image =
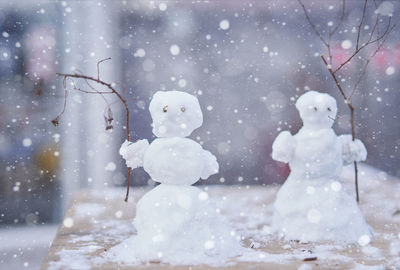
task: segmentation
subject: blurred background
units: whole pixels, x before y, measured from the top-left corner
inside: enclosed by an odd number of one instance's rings
[[[298,96],[310,89],[327,92],[338,99],[339,116],[334,127],[338,134],[350,133],[349,112],[318,54],[326,51],[310,27],[298,2],[293,0],[255,1],[157,1],[140,0],[132,1],[10,1],[0,0],[0,254],[0,265],[13,269],[38,267],[53,237],[72,193],[83,188],[101,189],[105,187],[124,186],[126,181],[126,167],[117,150],[125,138],[124,110],[118,100],[109,99],[114,117],[113,129],[106,131],[104,117],[106,106],[101,96],[84,94],[73,90],[69,91],[65,113],[59,118],[59,127],[50,123],[63,109],[64,93],[61,79],[56,77],[56,72],[78,72],[97,77],[96,65],[99,60],[109,57],[113,59],[101,64],[100,77],[107,82],[113,82],[130,103],[132,140],[146,138],[152,141],[151,120],[148,107],[151,96],[158,90],[182,90],[198,96],[204,115],[204,124],[190,136],[216,155],[220,164],[220,173],[198,184],[261,184],[282,183],[289,172],[288,166],[273,161],[270,156],[272,142],[280,131],[289,130],[294,134],[302,125],[294,104]],[[353,99],[356,107],[357,136],[366,144],[369,153],[367,163],[395,176],[400,176],[400,106],[400,32],[397,26],[391,34],[385,46],[370,63],[366,75]],[[362,12],[363,1],[347,1],[348,13],[339,32],[332,39],[333,61],[339,62],[349,56],[354,48],[356,35],[352,29],[358,25]],[[318,27],[326,29],[340,18],[341,1],[304,1]],[[353,85],[363,65],[363,61],[348,64],[340,78],[346,87]],[[141,168],[133,173],[133,185],[151,185],[155,184]],[[374,9],[370,9],[366,16],[362,36],[366,39],[375,22]],[[399,2],[394,1],[394,22],[398,22]],[[361,61],[373,52],[373,46],[360,53]],[[74,80],[77,87],[88,88],[84,81]],[[382,17],[383,27],[388,20]],[[121,188],[121,201],[125,194]]]

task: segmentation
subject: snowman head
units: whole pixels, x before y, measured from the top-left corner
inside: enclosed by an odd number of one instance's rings
[[[192,131],[201,126],[203,121],[203,116],[198,99],[194,96],[184,92],[178,91],[159,91],[154,94],[149,106],[150,113],[153,120],[153,133],[158,137],[185,137],[190,135]]]
[[[304,126],[308,128],[320,129],[323,128],[331,128],[333,124],[336,117],[337,111],[337,107],[336,100],[331,96],[325,93],[320,93],[316,91],[310,91],[300,96],[296,103],[296,107],[298,110]]]

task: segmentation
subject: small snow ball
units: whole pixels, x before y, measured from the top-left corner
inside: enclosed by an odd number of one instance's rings
[[[358,240],[359,245],[364,246],[368,245],[371,241],[371,237],[368,235],[362,235]]]
[[[203,121],[203,116],[199,102],[197,97],[181,91],[157,91],[154,95],[150,103],[149,108],[153,122],[153,133],[158,137],[187,137],[197,128],[201,126]]]
[[[221,21],[219,25],[222,30],[228,30],[230,26],[230,22],[227,20],[225,19]]]
[[[331,96],[325,93],[320,93],[316,91],[309,91],[301,96],[296,103],[296,107],[300,114],[304,126],[308,128],[315,128],[319,129],[324,128],[330,128],[333,124],[336,117],[337,111],[337,107],[336,100]]]

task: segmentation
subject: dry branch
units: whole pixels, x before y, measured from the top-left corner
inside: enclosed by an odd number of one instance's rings
[[[100,64],[105,61],[109,60],[112,58],[107,58],[101,60],[97,62],[97,78],[79,73],[73,73],[69,74],[65,73],[56,73],[56,75],[63,78],[64,98],[64,103],[63,108],[60,114],[54,119],[51,121],[56,127],[59,123],[59,119],[65,112],[67,101],[68,90],[66,83],[67,79],[72,79],[73,88],[71,89],[81,92],[89,94],[99,94],[103,98],[107,105],[106,110],[104,114],[106,125],[106,130],[112,129],[113,115],[111,109],[110,104],[107,99],[102,95],[107,94],[112,94],[116,96],[121,102],[124,106],[126,119],[125,123],[126,129],[126,138],[129,142],[131,138],[129,122],[130,122],[130,113],[128,105],[128,102],[112,84],[104,81],[100,79]],[[73,79],[81,79],[85,81],[88,86],[93,90],[91,91],[86,90],[76,87]],[[127,185],[125,201],[128,201],[130,184],[131,172],[131,168],[128,167],[127,181]],[[99,91],[94,88],[89,82],[93,82],[106,87],[110,91]]]

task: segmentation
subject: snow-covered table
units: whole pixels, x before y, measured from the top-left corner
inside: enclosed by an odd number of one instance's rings
[[[328,243],[304,244],[293,242],[284,242],[269,232],[273,205],[278,186],[206,186],[200,187],[208,191],[210,198],[216,201],[222,213],[228,217],[235,227],[244,237],[243,244],[249,247],[248,252],[234,259],[226,266],[218,269],[299,269],[386,269],[400,269],[400,181],[368,166],[360,166],[361,208],[368,222],[375,230],[375,238],[372,244],[364,247],[356,245],[345,246]],[[209,269],[213,266],[172,266],[153,262],[146,265],[129,265],[113,263],[103,258],[109,248],[119,243],[135,232],[132,222],[134,216],[135,202],[149,189],[135,188],[129,203],[123,201],[123,189],[116,188],[99,191],[83,191],[77,194],[66,214],[64,221],[40,269],[194,269]],[[343,173],[342,180],[349,193],[353,194],[352,168],[346,168]]]

